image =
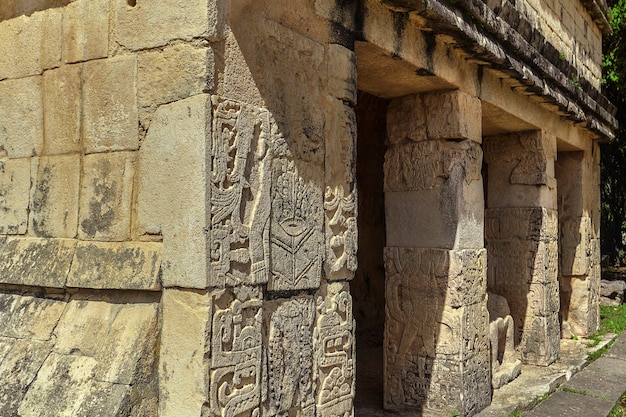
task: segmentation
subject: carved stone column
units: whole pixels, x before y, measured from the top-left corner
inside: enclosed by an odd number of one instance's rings
[[[554,177],[554,163],[556,156],[556,138],[542,131],[531,131],[486,138],[484,145],[488,182],[487,191],[486,234],[488,258],[488,290],[507,298],[515,325],[515,342],[525,363],[547,365],[553,362],[558,355],[560,334],[558,317],[559,303],[559,289],[557,276],[558,262],[558,226],[556,206],[556,181]]]
[[[580,336],[584,337],[596,331],[598,326],[599,316],[600,259],[599,246],[599,149],[595,144],[594,150],[559,153],[559,159],[556,168],[558,183],[558,203],[560,234],[559,238],[560,266],[559,272],[561,303],[561,317],[563,337]]]
[[[491,392],[488,330],[488,314],[486,304],[486,257],[483,238],[484,206],[481,170],[481,105],[478,99],[458,91],[404,97],[390,103],[387,120],[389,145],[385,160],[385,206],[387,241],[385,253],[386,285],[385,364],[384,405],[389,410],[421,410],[424,414],[457,412],[470,416],[489,404]]]

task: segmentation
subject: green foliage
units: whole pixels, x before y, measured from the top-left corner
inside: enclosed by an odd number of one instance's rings
[[[626,328],[626,303],[619,306],[600,306],[600,327],[596,335],[601,335],[609,333],[621,334]]]
[[[602,253],[608,257],[608,261],[611,265],[620,264],[626,264],[626,251],[622,242],[622,232],[626,232],[626,172],[626,0],[609,0],[611,25],[614,33],[605,37],[603,43],[603,87],[604,93],[618,109],[617,118],[620,126],[614,142],[602,146],[601,167],[602,187],[601,185],[602,204],[601,208],[602,214],[601,228],[602,244]]]

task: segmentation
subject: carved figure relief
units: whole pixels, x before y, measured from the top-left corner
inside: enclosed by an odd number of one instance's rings
[[[357,260],[357,251],[358,237],[356,211],[357,211],[356,196],[356,190],[348,195],[344,197],[344,187],[337,187],[333,190],[331,187],[327,187],[325,194],[324,207],[327,219],[327,225],[326,262],[326,277],[331,280],[354,278],[353,277],[358,265]]]
[[[317,318],[314,339],[316,343],[315,352],[317,379],[317,407],[319,415],[329,416],[348,417],[352,416],[352,401],[355,391],[355,345],[353,340],[354,322],[352,314],[352,299],[344,284],[329,284],[327,297],[319,296],[317,300]]]
[[[269,416],[286,417],[290,416],[307,417],[315,417],[313,370],[312,328],[314,320],[315,312],[313,299],[309,297],[299,297],[275,302],[276,308],[272,313],[267,326],[269,330],[267,350],[267,359],[268,385],[266,403],[266,408],[263,414]]]
[[[271,175],[270,134],[271,129],[269,113],[265,110],[242,105],[234,101],[213,98],[213,109],[211,203],[211,263],[218,280],[229,285],[266,283],[268,279],[267,269],[269,252],[270,179]]]
[[[214,296],[215,311],[213,317],[211,348],[210,404],[213,415],[227,417],[243,416],[258,417],[261,398],[262,328],[262,295],[258,289],[243,286],[232,290],[222,290]]]
[[[322,261],[322,247],[323,235],[322,231],[323,219],[322,208],[323,202],[321,190],[306,182],[298,173],[293,161],[279,159],[274,161],[272,180],[271,260],[271,278],[268,289],[273,290],[291,290],[313,288],[319,287]]]
[[[491,354],[492,388],[496,389],[501,387],[514,379],[520,374],[521,368],[521,362],[515,349],[514,342],[514,324],[506,298],[496,294],[488,293],[488,306],[490,318],[489,331]]]

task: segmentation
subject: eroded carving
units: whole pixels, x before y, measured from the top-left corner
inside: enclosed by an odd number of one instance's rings
[[[358,266],[357,257],[358,234],[356,213],[357,209],[356,198],[356,190],[344,197],[344,187],[338,187],[334,188],[326,187],[324,206],[327,219],[327,228],[326,259],[326,275],[330,280],[345,279],[351,279]]]
[[[305,181],[299,174],[294,162],[282,159],[274,160],[272,178],[271,267],[271,279],[269,283],[269,290],[292,290],[312,288],[317,288],[320,282],[322,259],[322,247],[323,235],[322,231],[323,219],[322,207],[323,201],[320,189]]]
[[[231,100],[221,100],[213,98],[213,109],[211,203],[211,261],[213,272],[220,282],[232,285],[244,283],[251,284],[267,283],[268,278],[267,269],[269,253],[270,179],[271,175],[270,134],[271,130],[269,113],[265,110],[243,105]]]
[[[352,299],[345,284],[335,283],[328,286],[326,295],[317,297],[317,314],[316,327],[314,335],[317,382],[317,404],[318,414],[326,416],[350,417],[352,413],[352,401],[354,397],[355,381],[355,345],[353,341],[353,334],[355,325],[352,314]]]
[[[214,296],[215,311],[213,317],[211,348],[210,406],[213,415],[227,417],[243,416],[256,417],[260,415],[262,364],[262,295],[259,289],[244,286],[230,290],[219,291]]]
[[[269,318],[269,322],[266,326],[269,330],[267,352],[267,362],[268,384],[265,415],[285,417],[291,416],[306,417],[315,417],[313,371],[313,359],[312,330],[315,314],[314,300],[310,297],[298,297],[283,301],[278,301],[268,308],[275,308]]]
[[[492,388],[496,389],[501,387],[514,379],[520,374],[521,368],[521,360],[519,359],[514,346],[514,324],[506,298],[493,293],[489,293],[488,298],[489,322],[489,332],[491,351]]]

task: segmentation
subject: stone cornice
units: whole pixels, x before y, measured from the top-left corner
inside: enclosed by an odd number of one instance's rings
[[[526,90],[557,106],[570,119],[576,123],[583,123],[603,140],[612,140],[617,126],[616,109],[603,94],[588,81],[579,75],[577,70],[568,62],[562,59],[558,51],[543,36],[540,31],[533,29],[529,22],[506,0],[502,3],[510,7],[503,8],[501,15],[497,15],[481,0],[457,0],[448,2],[441,0],[383,0],[387,6],[397,11],[417,13],[427,18],[428,25],[438,32],[452,35],[461,48],[489,63],[491,67],[501,71],[514,78],[524,85]]]

